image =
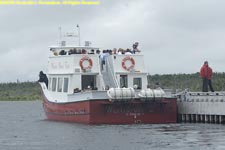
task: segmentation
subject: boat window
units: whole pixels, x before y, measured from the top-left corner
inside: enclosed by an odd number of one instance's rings
[[[58,85],[57,90],[58,92],[62,92],[62,82],[63,82],[62,78],[58,78]]]
[[[48,89],[50,91],[51,91],[52,79],[53,78],[49,77],[49,81],[48,86],[49,84]]]
[[[56,91],[56,86],[57,78],[52,78],[52,91]]]
[[[91,90],[96,89],[96,75],[82,75],[82,90],[89,89],[93,89]]]
[[[68,78],[64,78],[64,81],[63,92],[68,92],[68,87],[69,79]]]
[[[136,89],[141,89],[142,87],[142,78],[133,78],[133,87]]]
[[[120,75],[120,87],[123,88],[125,87],[126,89],[128,86],[128,84],[127,75]]]

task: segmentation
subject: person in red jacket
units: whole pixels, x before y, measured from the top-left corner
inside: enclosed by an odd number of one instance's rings
[[[214,91],[214,90],[212,86],[212,80],[211,82],[212,78],[212,69],[209,67],[208,62],[209,61],[205,61],[202,67],[201,66],[200,75],[203,80],[203,84],[202,89],[203,92],[208,92],[208,85],[210,89],[213,93]]]

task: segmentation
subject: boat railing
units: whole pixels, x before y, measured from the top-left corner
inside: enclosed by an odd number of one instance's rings
[[[99,73],[100,79],[100,85],[104,87],[101,88],[104,90],[106,89],[105,84],[101,70]],[[100,60],[98,60],[100,65],[101,65]]]

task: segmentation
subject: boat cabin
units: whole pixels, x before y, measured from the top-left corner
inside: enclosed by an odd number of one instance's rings
[[[94,47],[80,46],[53,46],[49,48],[52,54],[49,58],[48,65],[48,73],[49,85],[48,90],[51,92],[65,94],[71,94],[89,91],[105,91],[111,88],[126,88],[131,87],[137,90],[143,90],[147,89],[147,73],[144,66],[143,55],[141,54],[134,54],[130,55],[122,54],[123,55],[116,54],[104,53],[100,52],[99,48]]]

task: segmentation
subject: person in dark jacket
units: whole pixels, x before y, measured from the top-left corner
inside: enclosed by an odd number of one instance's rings
[[[210,66],[209,68],[208,61],[205,61],[202,67],[201,66],[200,75],[203,81],[202,90],[204,92],[208,92],[208,85],[210,89],[213,93],[214,92],[214,88],[213,90],[211,79],[212,81],[212,69]]]
[[[39,75],[39,79],[38,82],[44,82],[46,85],[48,89],[48,79],[46,75],[46,74],[43,73],[43,71],[40,71]]]

